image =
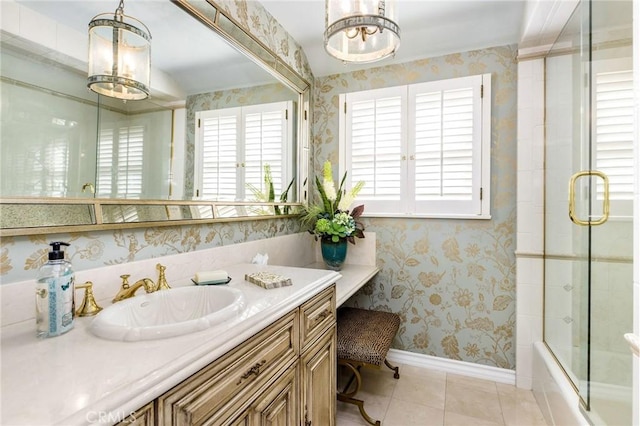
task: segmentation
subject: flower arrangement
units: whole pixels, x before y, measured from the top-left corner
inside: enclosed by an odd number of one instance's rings
[[[364,226],[358,220],[364,210],[364,205],[357,206],[350,211],[348,209],[357,195],[364,185],[364,181],[359,181],[349,192],[342,190],[346,179],[346,171],[337,190],[332,175],[332,167],[330,161],[325,161],[323,169],[323,176],[322,183],[316,175],[315,181],[322,203],[308,206],[304,211],[302,219],[303,223],[310,227],[309,232],[314,234],[316,238],[329,239],[336,243],[343,239],[347,239],[350,243],[355,244],[355,237],[364,238]]]

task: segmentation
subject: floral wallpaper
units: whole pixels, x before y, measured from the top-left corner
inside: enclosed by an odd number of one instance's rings
[[[202,249],[289,234],[301,231],[296,219],[273,218],[266,220],[221,223],[204,225],[108,231],[84,232],[60,235],[43,235],[24,237],[8,237],[0,239],[0,284],[6,284],[35,278],[37,269],[47,260],[48,242],[59,240],[70,242],[68,256],[72,261],[76,270],[84,270],[106,265],[121,263]],[[313,78],[306,57],[298,44],[257,1],[233,0],[223,0],[215,2],[264,43],[282,59],[310,82]]]
[[[107,265],[120,264],[146,259],[263,239],[300,232],[300,226],[297,219],[287,218],[274,218],[252,221],[228,222],[199,225],[160,227],[133,229],[119,229],[112,231],[82,232],[66,234],[26,236],[22,237],[4,237],[0,242],[0,276],[3,283],[17,282],[36,278],[38,268],[48,260],[49,242],[56,241],[64,241],[70,243],[66,258],[72,262],[76,271],[95,268]]]
[[[515,307],[516,167],[516,46],[503,46],[424,59],[397,65],[381,66],[364,70],[316,78],[314,87],[313,144],[315,173],[320,175],[325,159],[338,163],[338,96],[342,93],[486,73],[492,73],[492,145],[491,220],[461,220],[405,218],[363,218],[366,229],[377,234],[377,262],[382,271],[349,301],[351,305],[399,313],[403,321],[393,345],[396,349],[510,369],[515,369]]]
[[[296,71],[309,82],[313,81],[313,75],[304,52],[298,44],[284,29],[277,21],[274,17],[270,15],[258,1],[254,0],[215,0],[212,2],[218,5],[242,26],[266,45],[279,57]]]

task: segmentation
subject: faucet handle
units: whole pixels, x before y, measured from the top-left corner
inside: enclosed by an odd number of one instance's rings
[[[92,288],[93,284],[91,281],[88,281],[83,284],[74,286],[76,290],[81,289],[85,289],[84,296],[81,304],[75,314],[81,317],[87,316],[91,316],[95,315],[103,309],[99,306],[95,300]]]
[[[124,275],[120,275],[120,276],[122,280],[122,288],[124,289],[128,289],[129,287],[128,279],[130,276],[130,274],[122,274]]]
[[[157,270],[158,268],[159,274],[156,289],[157,290],[166,290],[171,288],[168,284],[165,275],[166,266],[164,266],[159,263],[156,266]]]

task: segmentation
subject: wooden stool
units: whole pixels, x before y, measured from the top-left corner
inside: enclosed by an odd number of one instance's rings
[[[354,398],[361,388],[362,380],[360,369],[364,367],[380,368],[383,363],[394,372],[394,378],[399,379],[399,368],[391,365],[386,359],[386,355],[399,328],[400,322],[400,317],[393,313],[353,308],[340,308],[337,313],[337,352],[338,364],[346,367],[352,372],[352,376],[342,391],[338,391],[337,400],[357,405],[362,416],[366,421],[373,425],[380,426],[381,422],[373,419],[365,412],[363,400]],[[350,390],[355,379],[355,387],[351,392]]]

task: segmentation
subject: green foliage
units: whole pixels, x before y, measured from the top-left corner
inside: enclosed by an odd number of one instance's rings
[[[309,232],[320,238],[331,238],[332,241],[337,242],[341,239],[346,239],[355,245],[355,237],[364,238],[364,225],[357,220],[364,211],[364,205],[357,206],[349,212],[348,208],[365,182],[359,182],[351,191],[347,192],[343,189],[347,175],[345,171],[337,191],[332,178],[332,170],[330,162],[325,162],[323,170],[323,179],[315,177],[316,188],[320,196],[321,203],[307,206],[300,217],[304,227],[308,227]]]

